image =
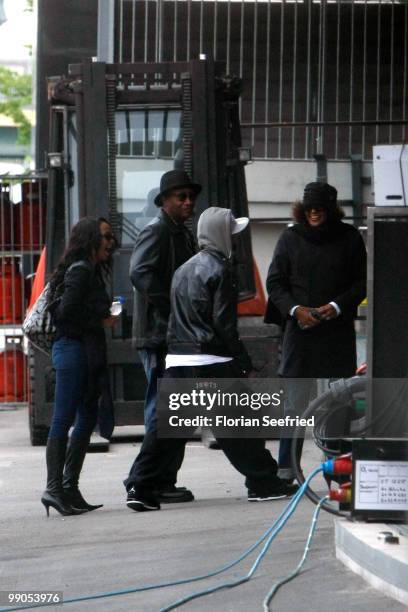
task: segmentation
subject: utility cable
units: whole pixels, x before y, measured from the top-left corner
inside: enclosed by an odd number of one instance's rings
[[[322,505],[330,497],[324,496],[317,505],[314,512],[311,525],[303,555],[298,565],[294,571],[274,584],[266,596],[263,602],[263,608],[264,612],[269,612],[270,608],[269,606],[272,599],[280,587],[292,580],[299,574],[305,562],[310,549],[317,525],[317,521]]]
[[[63,604],[75,603],[92,600],[131,594],[151,590],[195,582],[216,576],[225,572],[237,565],[246,558],[268,538],[274,529],[278,527],[280,523],[296,500],[300,500],[309,482],[322,468],[318,467],[308,476],[303,486],[299,489],[289,505],[285,507],[281,513],[271,526],[267,529],[261,537],[235,560],[225,565],[218,569],[203,575],[155,584],[148,585],[127,589],[98,593],[92,595],[88,595],[64,599]],[[0,608],[0,612],[13,612],[16,610],[22,610],[43,607],[55,606],[55,603],[46,603],[30,605],[16,606],[5,608]]]
[[[408,385],[404,379],[403,385],[398,385],[395,395],[383,406],[374,419],[360,427],[353,429],[351,433],[353,437],[362,436],[371,428],[385,417],[382,425],[382,429],[386,430],[400,410],[402,395],[408,391]],[[334,456],[342,453],[336,449],[331,449],[324,445],[324,440],[329,438],[324,434],[324,429],[328,422],[335,414],[343,409],[347,409],[348,405],[343,403],[331,409],[331,405],[328,400],[324,410],[324,404],[316,408],[315,417],[315,424],[313,430],[313,438],[316,446],[323,451]],[[360,378],[367,384],[367,378]],[[323,414],[318,415],[319,409]],[[356,380],[353,377],[351,381]]]
[[[322,415],[316,420],[313,429],[313,439],[317,447],[325,453],[329,454],[333,456],[340,455],[341,451],[337,449],[332,449],[324,445],[324,441],[329,440],[328,436],[324,434],[324,430],[323,429],[326,425],[328,420],[335,414],[348,406],[341,404],[331,409],[331,404],[326,411],[322,411]]]
[[[331,384],[330,389],[311,402],[301,417],[306,419],[312,415],[323,405],[328,401],[334,399],[338,401],[347,403],[353,398],[353,394],[365,390],[367,382],[365,378],[359,377],[355,377],[345,380],[342,379]],[[302,485],[306,482],[296,453],[297,441],[303,428],[298,425],[295,429],[292,443],[291,454],[292,465],[298,482]],[[322,508],[329,513],[338,516],[345,518],[349,518],[349,514],[339,511],[330,504],[325,501],[322,504]],[[320,502],[321,497],[315,493],[309,485],[305,489],[306,496],[316,505]]]
[[[226,588],[232,588],[250,580],[258,568],[269,549],[271,544],[292,515],[304,494],[309,483],[315,475],[322,471],[321,465],[309,475],[292,500],[274,523],[266,533],[270,533],[266,541],[261,552],[258,556],[247,574],[237,579],[195,592],[183,597],[163,608],[159,612],[167,612],[183,605],[194,599],[205,596]]]

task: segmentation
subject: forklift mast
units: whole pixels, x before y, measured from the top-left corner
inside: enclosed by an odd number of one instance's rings
[[[122,265],[127,265],[125,254],[131,251],[139,231],[158,212],[153,202],[163,173],[174,168],[183,168],[203,189],[196,202],[196,214],[191,226],[194,231],[199,216],[207,207],[215,205],[230,208],[235,216],[248,216],[248,207],[244,171],[245,152],[241,147],[238,107],[241,85],[240,79],[224,76],[222,63],[208,60],[196,60],[188,62],[165,63],[108,64],[97,62],[69,65],[69,77],[51,77],[48,88],[51,104],[50,151],[49,155],[50,177],[49,197],[51,214],[47,224],[48,272],[54,268],[72,226],[84,215],[107,217],[119,238]],[[250,231],[244,233],[237,253],[241,300],[250,298],[255,292],[252,268]],[[123,291],[129,293],[131,287],[122,287]]]

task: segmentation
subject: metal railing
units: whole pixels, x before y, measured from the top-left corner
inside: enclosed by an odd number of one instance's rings
[[[240,107],[244,144],[252,146],[254,157],[263,159],[311,160],[316,153],[333,160],[349,159],[350,155],[361,155],[363,159],[371,159],[373,144],[405,142],[407,128],[408,2],[393,0],[303,0],[253,0],[116,0],[116,39],[115,62],[154,61],[180,61],[194,59],[203,54],[225,62],[227,73],[238,75],[243,79],[243,92]]]
[[[32,286],[36,268],[45,240],[46,188],[46,178],[38,175],[18,176],[5,175],[0,177],[0,405],[24,402],[28,400],[29,391],[28,387],[29,377],[27,369],[27,347],[22,335],[21,326],[30,299]]]

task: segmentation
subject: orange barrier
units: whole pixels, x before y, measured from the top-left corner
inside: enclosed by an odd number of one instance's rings
[[[46,246],[42,250],[40,258],[38,264],[35,277],[32,288],[31,293],[30,301],[27,312],[29,312],[44,288],[45,284],[46,257]]]
[[[263,288],[262,283],[257,264],[254,259],[253,265],[254,269],[254,275],[256,292],[254,297],[239,303],[238,306],[238,316],[262,316],[265,314],[266,306],[266,302],[265,293]]]

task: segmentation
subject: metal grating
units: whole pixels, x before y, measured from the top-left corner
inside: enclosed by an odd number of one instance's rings
[[[0,405],[26,402],[28,398],[27,345],[23,339],[21,327],[29,301],[36,269],[45,240],[45,224],[47,183],[45,178],[31,175],[27,177],[6,175],[0,178]]]
[[[363,159],[371,159],[373,144],[404,142],[406,137],[407,106],[408,2],[359,0],[317,1],[163,0],[116,0],[115,29],[115,62],[183,61],[197,58],[203,53],[225,62],[227,73],[242,77],[244,86],[240,109],[243,127],[244,145],[252,145],[254,157],[262,159],[312,159],[315,154],[322,154],[333,160],[349,159],[350,155],[361,155]]]

